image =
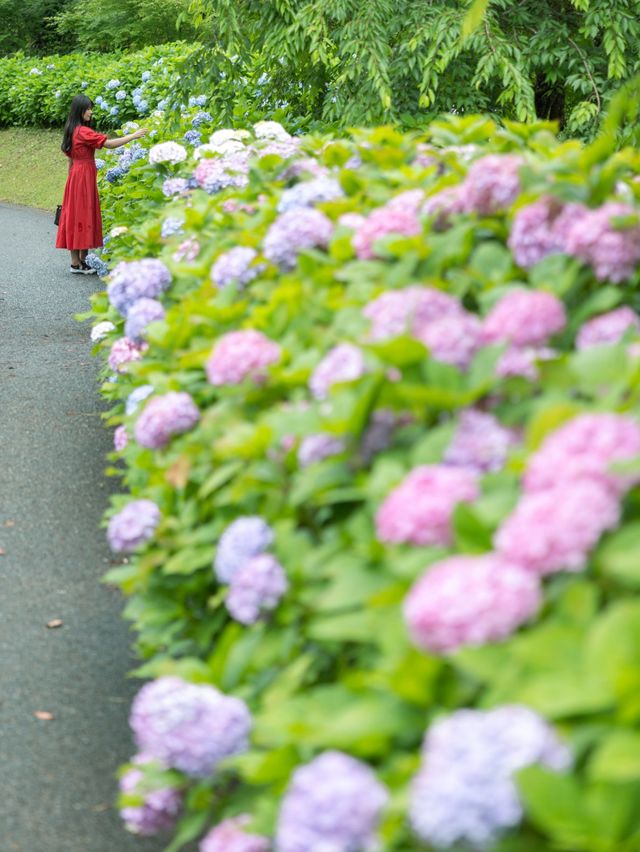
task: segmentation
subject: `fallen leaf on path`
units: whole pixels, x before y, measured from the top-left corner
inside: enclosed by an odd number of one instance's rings
[[[6,520],[4,524],[5,527],[10,528],[15,526],[15,521],[13,520]]]
[[[46,625],[47,628],[52,629],[58,628],[62,626],[64,622],[60,619],[54,619],[49,621],[48,621]]]
[[[6,555],[4,548],[1,548],[0,546],[0,556],[2,556]]]
[[[38,719],[44,721],[50,721],[54,719],[54,715],[50,712],[46,711],[35,711],[34,716]]]

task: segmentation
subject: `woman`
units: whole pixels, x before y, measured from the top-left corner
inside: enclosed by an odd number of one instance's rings
[[[148,133],[145,127],[123,137],[108,139],[106,135],[98,133],[89,126],[92,117],[93,103],[87,96],[80,94],[73,98],[65,127],[61,149],[70,160],[56,242],[56,247],[69,249],[71,254],[71,274],[94,274],[95,270],[89,267],[85,261],[89,249],[103,246],[101,213],[96,177],[95,152],[97,148],[117,148]]]

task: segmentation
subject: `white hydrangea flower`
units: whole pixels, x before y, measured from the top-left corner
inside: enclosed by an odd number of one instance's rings
[[[185,147],[173,141],[159,143],[153,146],[149,152],[149,162],[153,164],[168,163],[176,164],[184,161],[187,157],[187,151]]]
[[[93,342],[97,342],[101,340],[111,331],[115,329],[115,325],[109,321],[104,321],[97,324],[92,328],[90,336]]]
[[[275,139],[283,141],[290,139],[291,135],[277,122],[273,121],[262,121],[255,123],[253,127],[255,136],[260,139]]]
[[[214,145],[218,145],[231,140],[238,140],[244,138],[239,134],[244,134],[248,135],[246,131],[241,131],[229,128],[225,128],[214,131],[209,138],[209,142]]]
[[[129,228],[126,226],[117,226],[112,228],[110,232],[110,237],[115,238],[128,232]]]

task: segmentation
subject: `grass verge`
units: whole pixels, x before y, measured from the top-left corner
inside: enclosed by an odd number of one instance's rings
[[[0,131],[0,200],[7,202],[54,211],[57,204],[61,204],[68,168],[67,161],[60,149],[62,135],[61,131],[57,131],[28,128],[8,128]]]

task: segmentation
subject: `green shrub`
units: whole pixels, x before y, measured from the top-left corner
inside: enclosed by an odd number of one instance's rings
[[[637,489],[601,492],[606,465],[579,485],[585,499],[552,544],[534,552],[554,523],[554,511],[534,520],[520,543],[543,574],[541,610],[495,642],[469,637],[447,653],[413,644],[402,611],[409,590],[427,569],[451,554],[472,557],[491,552],[497,531],[524,497],[523,475],[547,437],[582,413],[620,412],[633,435],[639,431],[637,323],[603,333],[610,343],[591,348],[575,341],[586,321],[622,305],[638,310],[638,215],[640,160],[631,148],[615,153],[611,133],[589,147],[557,140],[547,124],[497,126],[487,118],[448,118],[407,136],[385,127],[341,137],[303,136],[296,142],[225,134],[206,155],[227,164],[220,181],[240,184],[210,193],[190,185],[169,199],[167,178],[193,179],[196,164],[191,147],[177,164],[136,161],[119,181],[103,188],[109,241],[102,256],[111,263],[158,257],[170,271],[171,285],[161,297],[167,317],[147,327],[148,347],[115,368],[125,321],[103,292],[94,298],[94,319],[115,325],[95,347],[105,360],[103,393],[114,404],[108,421],[128,443],[111,458],[127,493],[114,498],[112,516],[134,498],[154,501],[163,518],[148,542],[107,576],[130,597],[126,613],[137,631],[142,677],[174,675],[243,698],[254,716],[251,746],[204,779],[147,770],[148,788],[174,786],[184,792],[185,809],[172,850],[227,817],[249,813],[254,830],[272,835],[283,796],[295,768],[327,750],[339,749],[369,764],[392,793],[379,827],[383,850],[424,849],[408,827],[407,809],[425,730],[460,708],[486,709],[509,704],[525,704],[550,721],[573,754],[573,767],[562,774],[531,766],[517,777],[524,817],[489,847],[502,852],[563,848],[583,852],[632,852],[640,841],[635,815],[640,794],[638,601],[640,545]],[[490,470],[479,478],[477,499],[458,505],[440,538],[426,520],[417,526],[422,543],[388,542],[380,530],[379,507],[412,469],[441,463],[468,408],[496,417],[513,435],[506,455],[489,447]],[[285,570],[290,588],[274,608],[248,627],[233,619],[227,608],[229,589],[211,570],[221,536],[234,518],[259,515],[274,529],[273,553]],[[372,340],[364,308],[381,295],[416,286],[454,296],[471,316],[458,338],[455,324],[439,339],[410,325],[410,310],[386,339]],[[290,191],[319,173],[338,181],[342,192],[316,206],[331,222],[330,242],[300,252],[290,269],[278,264],[268,233],[291,200]],[[280,358],[255,381],[213,384],[210,356],[225,334],[251,328],[281,346]],[[140,444],[135,431],[149,404],[173,390],[189,394],[199,410],[199,423],[154,450]],[[310,379],[327,352],[342,342],[358,348],[364,363],[319,400],[310,391]],[[486,319],[502,298],[518,291],[546,293],[553,308],[541,333],[535,316],[491,324]],[[236,246],[255,250],[246,287],[237,279],[217,287],[210,274],[214,263]],[[468,629],[503,611],[463,585],[440,613],[465,605]],[[571,540],[586,521],[595,493],[621,516],[587,544]],[[559,215],[583,224],[565,252],[548,253]],[[332,454],[311,464],[300,451],[304,439],[328,435]],[[485,331],[469,361],[448,351],[473,339],[475,315]],[[124,405],[133,389],[150,384],[153,395],[127,416]],[[511,375],[503,369],[509,333],[521,364]],[[637,480],[637,451],[615,470]],[[128,268],[124,264],[108,280],[112,299]],[[198,165],[195,174],[212,182],[216,166]],[[246,175],[242,164],[247,144],[257,149]],[[568,460],[554,471],[572,489]],[[610,203],[596,224],[585,210]],[[298,231],[275,247],[286,256]],[[145,795],[124,796],[123,805],[140,806]],[[462,741],[456,771],[470,758]],[[551,568],[539,565],[566,546]],[[465,811],[448,803],[454,821]],[[444,801],[456,791],[443,785]]]

